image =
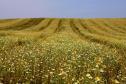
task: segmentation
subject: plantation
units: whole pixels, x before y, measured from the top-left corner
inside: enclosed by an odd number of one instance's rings
[[[126,18],[116,18],[110,19],[112,18],[106,19],[73,19],[67,18],[69,19],[61,18],[27,18],[23,19],[12,19],[0,20],[0,83],[7,84],[64,84],[126,84]]]

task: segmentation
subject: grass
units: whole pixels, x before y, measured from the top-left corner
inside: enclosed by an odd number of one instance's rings
[[[18,22],[18,19],[10,20],[0,20],[1,29],[0,32],[0,83],[7,84],[14,84],[18,83],[31,84],[119,84],[126,84],[126,61],[125,63],[126,57],[126,40],[125,38],[126,34],[123,32],[126,32],[125,27],[126,22],[124,18],[116,19],[70,19],[60,18],[62,19],[51,18],[40,19],[42,18],[35,19],[29,18],[31,19],[24,19]],[[116,28],[116,31],[112,29],[117,26],[114,25],[121,26]],[[107,26],[102,22],[103,21],[107,22]],[[96,23],[92,23],[93,20]],[[5,26],[1,24],[7,24]],[[14,22],[14,24],[11,23]]]

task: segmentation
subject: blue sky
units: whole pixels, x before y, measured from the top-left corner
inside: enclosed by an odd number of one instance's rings
[[[73,18],[71,17],[78,18],[106,18],[113,17],[111,18],[118,17],[126,17],[126,0],[0,0],[0,18],[23,18],[28,17],[26,18],[35,17],[64,17]]]

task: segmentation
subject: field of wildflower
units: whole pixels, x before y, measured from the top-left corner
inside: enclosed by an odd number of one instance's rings
[[[0,20],[0,84],[126,84],[126,18],[100,19],[71,19],[59,18],[61,19],[55,18],[27,18],[23,19],[14,19]]]

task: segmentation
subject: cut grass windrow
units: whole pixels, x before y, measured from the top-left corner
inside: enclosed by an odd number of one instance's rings
[[[70,24],[72,29],[74,33],[75,33],[80,36],[84,36],[83,35],[80,31],[78,27],[76,27],[74,22],[73,21],[72,19],[70,22]]]
[[[12,21],[8,21],[5,23],[1,23],[0,26],[0,30],[4,30],[9,27],[12,27],[16,25],[23,24],[21,23],[27,20],[30,20],[28,19],[17,19]]]
[[[123,29],[116,27],[118,26],[114,26],[109,22],[105,20],[101,20],[102,24],[109,28],[110,28],[114,31],[116,32],[123,33],[125,34],[126,32],[122,30]]]
[[[58,26],[55,31],[55,33],[61,32],[60,31],[64,28],[62,26],[63,20],[64,19],[60,19],[58,25]]]
[[[125,26],[126,22],[126,21],[119,20],[121,21],[115,20],[116,21],[110,20],[104,20],[109,23],[114,27],[112,28],[117,28],[121,30],[121,31],[126,33],[126,24]]]
[[[8,23],[9,22],[10,24],[11,21],[15,21],[19,19],[0,19],[0,24]]]
[[[45,26],[43,26],[39,29],[36,30],[40,31],[46,28],[52,23],[53,19],[49,19],[48,19],[46,24],[46,22],[43,24],[41,24]]]
[[[4,29],[9,30],[22,30],[28,28],[32,26],[32,27],[38,24],[40,23],[38,22],[42,22],[40,21],[44,19],[42,18],[36,18],[32,19],[25,19],[27,20],[23,19],[25,20],[12,26],[5,27],[1,30],[6,30]]]
[[[12,30],[22,30],[26,29],[30,27],[33,27],[37,25],[43,20],[45,19],[43,18],[36,18],[32,19],[29,21],[23,24],[19,25],[18,25],[12,28]]]
[[[103,36],[92,34],[84,31],[80,31],[80,30],[75,24],[72,20],[71,22],[71,26],[74,32],[80,36],[80,38],[90,40],[88,41],[99,43],[110,47],[111,48],[115,48],[119,50],[120,52],[121,50],[121,54],[122,52],[125,57],[126,55],[124,51],[126,51],[126,41],[122,42],[119,40],[113,38],[112,40],[112,38],[108,38]]]
[[[112,30],[114,29],[109,28],[102,23],[101,21],[97,20],[98,21],[94,20],[88,20],[93,24],[95,25],[93,26],[99,27],[97,28],[101,29],[106,32],[111,33],[114,35],[124,36],[125,34]]]
[[[113,33],[111,33],[101,30],[101,28],[95,26],[87,25],[90,24],[90,23],[83,20],[84,21],[80,20],[78,21],[80,22],[75,22],[81,25],[84,29],[84,30],[89,32],[90,33],[100,35],[107,36],[109,39],[109,37],[118,39],[120,39],[118,40],[123,39],[121,40],[126,39],[125,35],[124,37],[122,36],[117,35],[113,35]],[[80,28],[81,28],[81,27],[80,26]]]
[[[41,31],[40,30],[41,33],[39,37],[43,39],[44,40],[51,36],[53,36],[56,32],[56,31],[59,27],[60,19],[54,19],[49,26],[44,29]],[[48,32],[48,33],[47,34],[47,32]]]

